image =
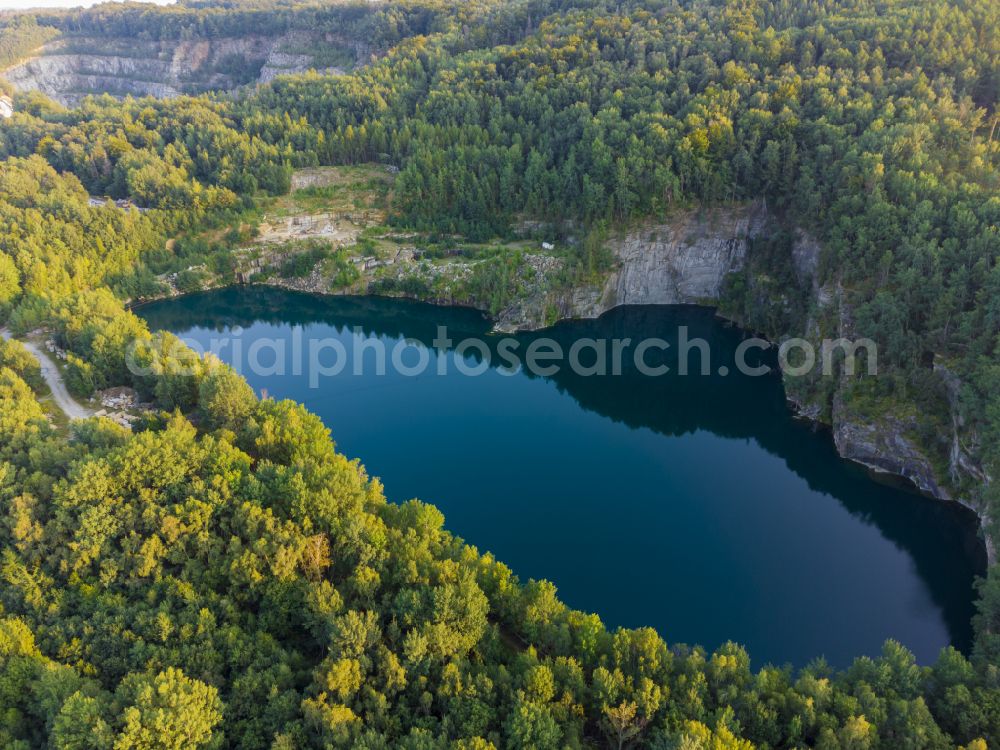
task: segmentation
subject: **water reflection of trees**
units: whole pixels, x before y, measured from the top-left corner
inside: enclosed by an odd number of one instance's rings
[[[961,509],[919,497],[911,491],[874,482],[861,468],[840,460],[828,434],[820,434],[809,424],[793,419],[786,406],[781,380],[777,373],[756,377],[740,374],[735,367],[735,350],[745,333],[718,320],[708,308],[643,306],[616,309],[596,320],[565,322],[543,331],[516,334],[521,356],[532,340],[543,336],[557,341],[565,353],[578,338],[611,339],[658,337],[671,343],[663,361],[672,371],[661,377],[644,376],[636,370],[629,350],[620,376],[584,376],[574,373],[564,362],[557,374],[545,377],[584,408],[633,428],[648,428],[664,435],[677,436],[702,430],[728,438],[753,440],[780,459],[813,490],[835,497],[851,514],[877,527],[884,536],[908,552],[961,646],[971,642],[972,595],[955,581],[970,581],[985,570],[985,556],[975,531],[975,520]],[[267,288],[235,288],[149,305],[139,311],[155,329],[186,331],[195,327],[221,333],[236,326],[247,328],[256,323],[285,326],[329,325],[342,334],[359,329],[367,336],[415,340],[430,348],[441,326],[446,326],[454,346],[469,336],[483,340],[490,349],[492,366],[498,366],[497,346],[504,336],[490,335],[490,324],[482,314],[474,310],[371,297],[323,297]],[[675,373],[678,327],[687,326],[689,340],[697,336],[709,342],[712,374],[701,376],[696,354],[690,361],[689,377]],[[965,550],[964,559],[946,567],[937,564],[941,547]],[[753,353],[751,364],[777,365],[772,351]],[[466,355],[479,361],[481,355],[474,347]],[[717,374],[720,364],[729,368],[727,377]]]

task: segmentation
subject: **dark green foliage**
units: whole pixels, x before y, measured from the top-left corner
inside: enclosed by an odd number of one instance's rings
[[[719,305],[727,314],[740,321],[749,329],[763,332],[775,337],[785,332],[804,331],[809,310],[809,282],[799,278],[792,255],[793,238],[786,232],[753,239],[750,243],[747,268],[726,278]]]
[[[287,278],[302,278],[307,276],[323,261],[330,257],[331,249],[329,245],[318,241],[307,241],[286,247],[286,258],[281,264],[278,271],[281,276]]]
[[[432,296],[432,290],[429,283],[424,279],[411,275],[399,277],[387,277],[376,280],[369,285],[368,292],[372,294],[381,294],[390,295],[395,294],[422,299],[426,299]]]

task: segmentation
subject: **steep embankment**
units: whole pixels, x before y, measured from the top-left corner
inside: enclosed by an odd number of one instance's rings
[[[261,35],[181,41],[148,41],[74,36],[58,39],[43,45],[30,57],[0,73],[9,82],[20,91],[37,90],[66,105],[72,106],[88,94],[101,94],[166,97],[212,90],[232,90],[249,83],[266,82],[280,75],[299,73],[315,68],[327,72],[341,72],[364,60],[368,53],[366,45],[327,34],[293,32],[279,35]]]
[[[683,212],[666,223],[645,226],[610,241],[616,263],[603,285],[576,289],[563,295],[559,303],[560,317],[595,317],[618,305],[665,304],[720,304],[727,278],[732,274],[750,277],[761,272],[754,265],[754,239],[763,239],[781,230],[781,223],[760,203],[735,207]],[[803,387],[795,378],[785,378],[795,409],[805,417],[829,424],[839,454],[878,473],[904,477],[923,493],[942,500],[956,500],[980,515],[984,529],[988,525],[978,502],[961,488],[981,485],[990,481],[965,446],[975,443],[958,411],[957,396],[949,400],[951,449],[945,477],[920,439],[918,416],[892,413],[858,414],[846,393],[851,384],[847,376],[834,374],[833,389]],[[819,349],[821,339],[857,339],[852,312],[838,281],[829,279],[821,285],[818,274],[821,245],[805,231],[795,230],[788,257],[784,259],[806,292],[803,335]],[[502,327],[511,328],[537,326],[541,307],[529,300],[522,308],[509,311]],[[935,368],[954,395],[962,385],[956,376],[941,366]],[[992,539],[985,539],[990,564],[996,559]],[[775,304],[774,300],[760,300],[760,305]],[[746,284],[753,287],[757,281],[747,277]]]
[[[616,265],[602,286],[579,290],[568,302],[567,314],[572,317],[594,317],[618,305],[673,304],[713,304],[719,301],[726,276],[745,269],[751,241],[766,232],[772,221],[762,204],[751,204],[737,207],[708,209],[679,213],[670,222],[644,226],[610,242]]]

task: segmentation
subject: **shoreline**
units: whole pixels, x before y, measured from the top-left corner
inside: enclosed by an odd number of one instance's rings
[[[840,459],[864,467],[872,481],[879,482],[883,477],[898,480],[903,488],[926,499],[948,504],[955,503],[965,512],[971,513],[977,521],[977,535],[987,562],[987,567],[993,566],[997,561],[995,541],[988,531],[990,516],[962,497],[954,497],[936,485],[938,493],[923,487],[911,476],[853,456],[846,455],[836,438],[836,425],[822,419],[817,405],[802,404],[790,395],[782,378],[786,405],[793,419],[808,422],[816,429],[826,430]],[[476,310],[491,324],[493,333],[512,333],[544,330],[562,322],[574,320],[593,320],[612,310],[628,304],[616,304],[598,311],[596,315],[571,315],[561,316],[549,324],[535,325],[527,323],[513,331],[499,326],[496,318],[478,306],[446,300],[421,298],[401,293],[391,294],[303,290],[277,280],[257,281],[248,280],[214,285],[196,291],[165,295],[126,303],[126,309],[133,310],[153,303],[233,288],[247,288],[256,287],[278,289],[299,294],[321,297],[361,297],[409,300],[442,307],[460,307]],[[773,347],[778,345],[766,335],[743,326],[740,321],[721,313],[719,306],[706,303],[685,303],[693,306],[711,310],[715,317],[767,342]]]

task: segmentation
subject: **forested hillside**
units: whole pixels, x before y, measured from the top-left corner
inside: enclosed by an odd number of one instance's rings
[[[827,408],[834,388],[873,419],[900,409],[921,414],[926,450],[945,457],[952,443],[936,429],[949,405],[935,363],[959,377],[962,436],[980,474],[940,478],[981,511],[995,537],[1000,498],[988,480],[1000,471],[1000,200],[997,101],[1000,96],[1000,6],[990,1],[533,2],[395,2],[330,11],[360,14],[387,54],[348,76],[290,76],[243,94],[166,100],[91,98],[69,111],[36,94],[15,95],[16,114],[0,124],[0,317],[16,335],[44,327],[67,353],[65,373],[76,393],[130,384],[160,409],[130,432],[99,418],[67,426],[47,412],[36,365],[16,342],[0,348],[0,740],[14,748],[598,747],[713,748],[983,748],[1000,743],[1000,573],[983,582],[974,652],[944,651],[935,665],[920,665],[897,643],[839,673],[818,661],[799,671],[757,664],[736,644],[712,654],[649,630],[607,630],[596,616],[566,609],[551,583],[518,581],[504,565],[452,536],[431,504],[387,504],[378,481],[340,455],[319,420],[294,403],[259,400],[235,372],[182,349],[169,334],[151,335],[124,302],[162,293],[162,274],[201,264],[235,281],[232,248],[256,219],[254,196],[288,192],[293,167],[374,162],[399,167],[393,224],[411,231],[478,239],[509,235],[525,219],[601,232],[666,217],[679,208],[760,199],[790,227],[806,227],[823,245],[818,281],[836,290],[856,332],[880,343],[880,375],[875,381],[811,382],[796,386]],[[170,9],[124,7],[1,22],[0,53],[11,59],[53,29],[173,40],[189,33],[239,33],[244,24],[313,22],[312,6],[189,3]],[[830,333],[822,317],[811,332],[793,326],[817,312],[771,316],[747,279],[735,280],[729,302],[761,317],[771,336]],[[144,375],[130,373],[124,355],[135,340]],[[582,241],[575,251],[592,268],[600,247]],[[89,199],[104,195],[131,200],[144,211]]]

